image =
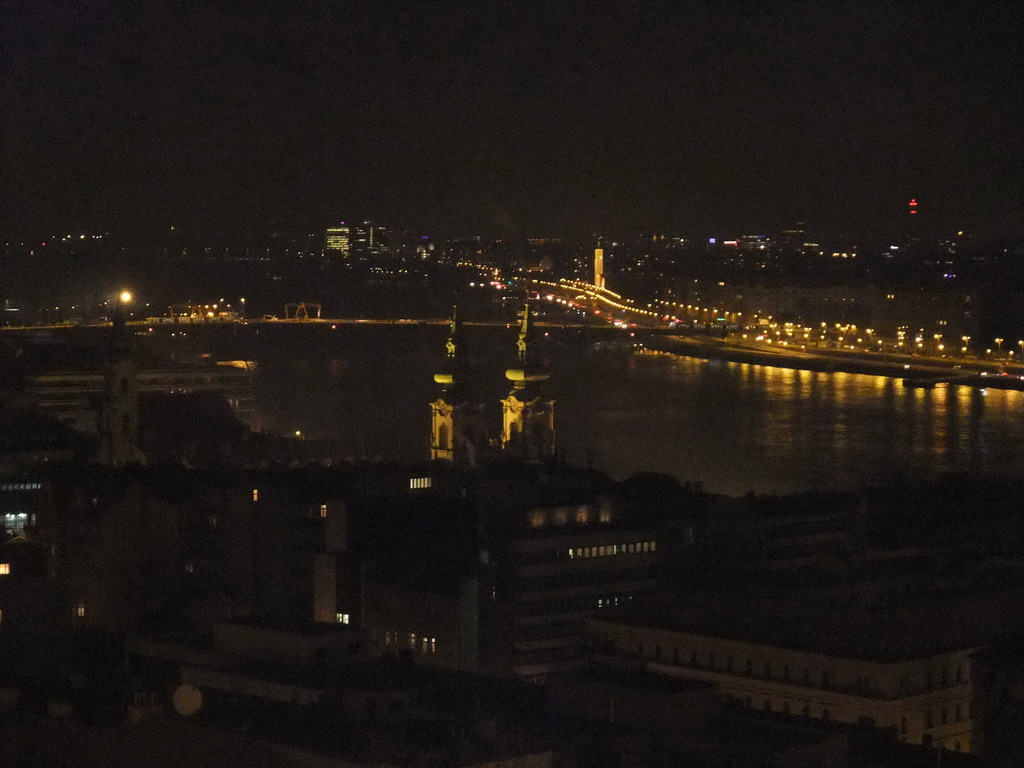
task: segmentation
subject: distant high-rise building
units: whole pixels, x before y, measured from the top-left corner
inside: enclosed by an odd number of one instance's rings
[[[325,249],[330,253],[342,256],[348,258],[351,248],[350,227],[343,221],[336,226],[328,228],[325,233]]]
[[[605,288],[604,261],[604,252],[599,241],[597,246],[594,251],[594,285],[598,288]]]
[[[360,224],[356,224],[352,228],[351,250],[354,255],[372,256],[384,254],[385,250],[385,228],[370,221],[365,221]]]

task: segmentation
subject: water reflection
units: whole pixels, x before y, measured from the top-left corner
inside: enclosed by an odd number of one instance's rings
[[[812,487],[849,487],[891,479],[894,475],[958,471],[1016,473],[1022,468],[1024,393],[963,388],[908,389],[892,378],[841,373],[829,374],[693,358],[635,357],[587,352],[587,345],[551,336],[552,393],[557,402],[558,442],[564,457],[581,464],[588,461],[620,478],[637,471],[669,472],[683,480],[701,480],[709,490],[727,493],[786,491]],[[378,455],[404,460],[423,459],[427,450],[428,404],[437,394],[431,377],[443,354],[444,328],[347,330],[322,343],[315,360],[293,342],[261,346],[261,395],[267,423],[279,430],[335,439],[355,455]],[[492,330],[469,336],[480,397],[492,407],[491,421],[498,422],[497,401],[509,388],[502,375],[514,338],[514,328],[506,333]]]
[[[909,389],[893,378],[841,373],[830,374],[680,358],[669,363],[657,358],[641,360],[636,372],[647,396],[609,418],[600,398],[590,399],[591,411],[562,415],[591,421],[599,464],[621,476],[637,470],[665,471],[686,479],[702,480],[709,489],[728,493],[786,491],[812,487],[849,487],[907,476],[954,471],[1013,473],[1020,469],[1024,420],[1021,413],[1022,392],[961,388]],[[622,399],[612,374],[602,381],[612,400]],[[638,387],[640,381],[617,382],[623,388]],[[564,441],[573,442],[573,434],[566,435],[562,419]]]

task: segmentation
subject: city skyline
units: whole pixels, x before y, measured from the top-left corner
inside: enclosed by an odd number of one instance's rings
[[[337,219],[337,211],[362,211],[415,228],[510,237],[557,231],[576,237],[607,230],[760,231],[810,219],[831,237],[895,234],[904,223],[907,199],[921,200],[921,216],[988,237],[1015,237],[1024,232],[1019,175],[1021,167],[1019,46],[1022,12],[999,7],[858,5],[857,9],[786,7],[741,14],[707,6],[682,9],[660,4],[640,11],[599,13],[534,5],[454,11],[407,4],[401,8],[261,7],[242,16],[215,5],[189,14],[152,6],[129,11],[116,1],[56,12],[17,5],[4,11],[5,82],[3,230],[101,230],[174,225],[206,231],[240,232],[255,225],[291,230]]]

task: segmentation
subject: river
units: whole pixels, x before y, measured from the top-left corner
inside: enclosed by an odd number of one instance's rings
[[[683,481],[700,481],[708,491],[737,495],[750,491],[783,493],[813,488],[850,488],[947,471],[1004,475],[1024,472],[1024,392],[965,388],[905,389],[899,380],[879,376],[802,371],[687,357],[657,357],[594,349],[599,334],[553,330],[538,342],[551,368],[550,393],[556,400],[557,439],[562,456],[575,463],[592,465],[620,479],[639,471],[670,473]],[[445,328],[416,326],[314,327],[265,328],[251,339],[247,354],[258,361],[257,387],[265,425],[271,430],[338,440],[351,455],[414,460],[426,458],[430,400],[438,393],[431,376],[442,360]],[[502,374],[513,348],[515,329],[470,328],[467,340],[481,395],[496,431],[500,418],[498,399],[510,389]]]

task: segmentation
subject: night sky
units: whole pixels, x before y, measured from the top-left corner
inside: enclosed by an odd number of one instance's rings
[[[2,5],[2,197],[0,229],[12,233],[179,228],[229,232],[317,229],[341,217],[362,217],[426,232],[534,236],[635,230],[769,232],[801,219],[821,233],[850,237],[898,229],[908,197],[917,197],[930,224],[994,237],[1023,235],[1024,15],[1017,3],[708,3],[567,4],[559,3],[467,3],[458,11],[442,4],[314,2],[257,3],[6,0]]]

